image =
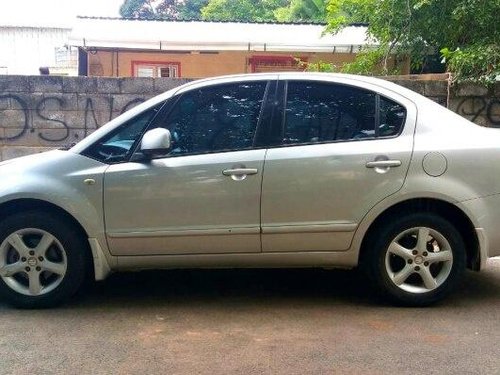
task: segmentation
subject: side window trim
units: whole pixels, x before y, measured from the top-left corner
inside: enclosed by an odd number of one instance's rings
[[[268,121],[267,128],[268,134],[260,141],[262,142],[261,146],[265,148],[281,147],[281,141],[283,137],[284,125],[283,115],[284,111],[284,102],[286,97],[284,93],[286,81],[280,80],[276,80],[274,93],[271,93],[268,99],[268,104],[271,109],[270,117]]]
[[[177,157],[208,154],[231,152],[267,148],[267,145],[260,146],[256,147],[257,137],[261,128],[266,126],[266,121],[262,121],[262,117],[265,112],[268,101],[268,96],[273,82],[277,82],[277,80],[257,80],[253,81],[242,81],[222,83],[192,89],[195,90],[203,88],[213,88],[218,86],[222,86],[233,83],[235,84],[259,82],[263,82],[266,84],[264,91],[257,121],[257,123],[251,147],[239,150],[235,149],[221,150],[195,153],[191,153],[176,155],[166,155],[155,157],[157,159]],[[157,114],[154,119],[150,122],[141,135],[140,139],[136,146],[134,151],[131,155],[131,159],[135,154],[140,152],[140,144],[143,136],[147,131],[156,128],[159,122],[166,122],[176,106],[183,97],[191,92],[192,90],[187,90],[169,99],[170,105],[166,108]]]
[[[378,113],[378,118],[379,124],[380,126],[380,122],[381,114],[380,116],[381,101],[382,99],[395,103],[400,106],[404,109],[404,118],[398,132],[396,134],[388,136],[379,136],[375,139],[390,139],[399,137],[403,132],[406,126],[407,126],[408,116],[409,109],[408,106],[402,103],[396,99],[379,93],[377,93],[378,103],[377,109]],[[380,128],[377,129],[380,130]]]
[[[278,80],[269,80],[266,89],[260,115],[259,116],[259,121],[256,130],[253,145],[254,149],[266,148],[269,144],[270,140],[269,141],[270,133],[273,128],[272,124],[273,122],[273,118],[275,115],[275,111],[277,96],[277,89]]]
[[[280,129],[282,136],[284,136],[286,121],[286,114],[288,94],[288,86],[290,82],[304,82],[319,83],[335,85],[341,85],[357,89],[371,91],[375,96],[375,136],[359,139],[332,140],[316,142],[295,143],[287,144],[280,143],[275,145],[269,144],[268,148],[289,147],[310,145],[336,143],[347,142],[354,142],[376,140],[390,139],[399,137],[405,128],[408,116],[408,107],[396,99],[379,93],[379,92],[359,86],[339,82],[315,80],[293,80],[287,79],[285,80],[278,80],[278,87],[277,92],[281,92],[281,102],[275,106],[274,112],[279,114],[277,117],[275,113],[273,116],[272,126]],[[380,107],[381,97],[397,104],[404,108],[405,112],[405,118],[397,134],[386,136],[379,136],[380,116]]]
[[[267,108],[268,99],[269,93],[271,89],[271,81],[266,81],[266,86],[264,90],[264,94],[262,100],[261,107],[259,111],[257,122],[254,135],[253,137],[251,149],[254,149],[257,143],[258,135],[260,134],[262,126],[263,120],[264,115]]]
[[[133,161],[136,155],[140,154],[140,146],[144,135],[147,131],[155,128],[157,123],[167,118],[172,111],[175,106],[182,96],[183,94],[175,95],[167,100],[158,113],[148,124],[144,129],[133,148],[133,152],[129,156],[128,162]]]
[[[166,107],[172,106],[168,104],[171,102],[171,99],[166,99],[160,107],[158,111],[143,129],[140,135],[135,141],[133,145],[129,151],[124,161],[122,162],[129,162],[132,158],[135,153],[137,148],[139,147],[142,140],[143,135],[145,134],[150,125],[156,121],[158,117],[162,114]]]
[[[374,134],[374,138],[377,139],[379,138],[380,116],[380,95],[381,94],[377,93],[375,95],[375,123]]]
[[[134,153],[136,148],[150,124],[154,122],[156,118],[160,115],[162,111],[169,101],[168,99],[164,101],[156,104],[146,109],[142,112],[121,124],[110,132],[106,134],[82,151],[81,154],[107,164],[117,164],[129,162]],[[90,150],[98,144],[102,142],[103,139],[109,139],[113,137],[122,131],[132,123],[145,114],[146,112],[154,110],[157,106],[157,112],[148,121],[142,130],[140,134],[134,141],[134,142],[123,158],[122,160],[111,162],[108,160],[102,160],[95,158],[89,154],[89,150]]]
[[[284,82],[283,91],[283,96],[281,110],[281,121],[280,125],[281,137],[281,142],[279,143],[282,143],[285,136],[286,116],[287,105],[288,97],[288,90],[289,82],[288,80]]]

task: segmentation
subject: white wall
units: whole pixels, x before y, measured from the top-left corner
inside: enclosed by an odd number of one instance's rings
[[[0,74],[39,75],[39,67],[56,67],[56,48],[65,46],[68,42],[68,37],[71,30],[68,28],[61,28],[0,26]],[[72,75],[76,75],[77,71],[75,65],[67,71]]]

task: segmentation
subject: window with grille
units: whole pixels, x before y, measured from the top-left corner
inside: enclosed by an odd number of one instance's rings
[[[78,50],[73,47],[59,47],[55,49],[55,65],[58,67],[76,67],[78,64]]]
[[[176,78],[180,77],[180,63],[176,62],[159,63],[137,62],[133,62],[133,77],[151,77],[156,78],[160,77],[171,78]]]

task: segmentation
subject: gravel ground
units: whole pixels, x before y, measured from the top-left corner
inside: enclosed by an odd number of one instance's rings
[[[16,310],[0,303],[0,374],[53,373],[78,374],[227,374],[393,374],[500,374],[500,259],[489,260],[487,269],[480,273],[468,272],[459,291],[439,305],[429,308],[398,308],[387,305],[372,294],[365,281],[356,271],[322,270],[189,270],[116,274],[105,281],[96,284],[69,303],[57,309],[32,311]]]

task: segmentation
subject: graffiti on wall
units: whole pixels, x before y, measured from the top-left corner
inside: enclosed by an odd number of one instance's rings
[[[84,124],[70,124],[65,120],[52,115],[54,112],[59,113],[63,111],[74,109],[68,107],[67,101],[64,97],[58,96],[45,96],[37,101],[34,105],[28,106],[27,101],[20,96],[13,94],[7,94],[5,95],[0,95],[0,103],[10,101],[13,103],[12,107],[16,108],[16,112],[21,113],[21,119],[16,119],[19,124],[14,133],[3,136],[0,135],[0,140],[6,141],[19,139],[28,133],[33,133],[38,130],[38,137],[44,141],[58,143],[66,141],[70,138],[72,129],[82,129],[84,137],[100,127],[99,126],[104,124],[98,120],[95,100],[91,97],[85,98],[80,117]],[[142,97],[137,97],[129,100],[119,108],[116,108],[114,97],[108,97],[107,99],[109,117],[105,121],[109,121],[117,115],[125,112],[134,106],[147,100]],[[50,131],[44,132],[43,129],[36,129],[34,125],[35,120],[42,120],[48,125],[46,130],[59,129],[63,130],[62,134],[57,132],[57,136],[50,135]],[[46,104],[56,109],[52,111],[45,109]],[[0,116],[3,110],[0,109]],[[74,137],[79,137],[76,133]]]
[[[57,144],[69,142],[88,135],[106,122],[123,113],[140,103],[144,102],[147,98],[128,95],[117,98],[112,96],[96,98],[91,96],[81,97],[78,104],[79,110],[75,111],[76,103],[72,103],[63,95],[44,96],[38,99],[26,98],[21,95],[13,94],[0,95],[0,118],[6,122],[5,129],[11,127],[10,131],[0,135],[0,140],[5,142],[17,140],[31,133],[36,133],[38,138],[45,142]],[[476,121],[480,117],[487,120],[489,126],[500,127],[500,98],[493,97],[471,96],[460,99],[454,111],[471,121]],[[64,117],[65,110],[79,114],[73,121],[69,121]],[[9,114],[3,111],[12,111],[14,109],[16,119],[9,118]],[[10,121],[16,122],[14,128],[9,125]],[[37,127],[35,123],[43,123]],[[103,107],[102,100],[106,101]],[[10,102],[12,104],[4,106]]]
[[[479,116],[484,116],[492,127],[500,127],[500,98],[489,98],[478,96],[465,97],[460,101],[456,109],[457,113],[473,122],[477,120]]]

